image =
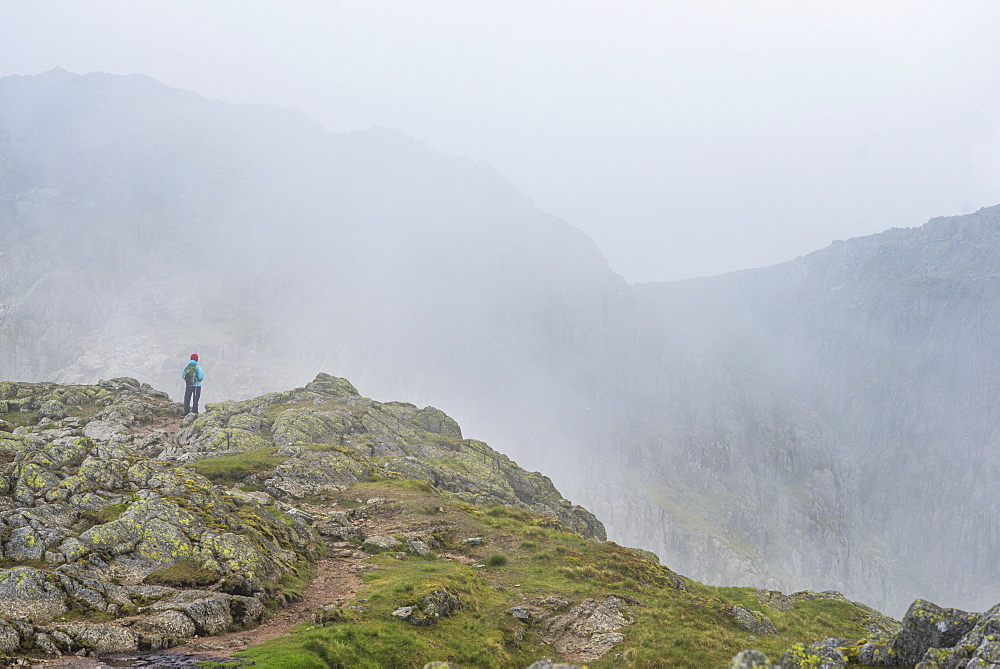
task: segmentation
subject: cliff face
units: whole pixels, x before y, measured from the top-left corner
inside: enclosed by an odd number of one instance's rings
[[[606,400],[622,433],[607,435],[627,485],[591,488],[602,492],[580,497],[608,523],[612,535],[633,543],[653,542],[682,569],[701,578],[731,582],[774,582],[788,588],[821,581],[898,612],[923,591],[937,598],[956,598],[969,608],[987,608],[996,572],[995,484],[997,469],[995,396],[1000,298],[996,261],[1000,231],[1000,207],[968,216],[930,221],[926,226],[847,241],[784,265],[696,281],[636,287],[651,324],[640,346],[661,352],[659,367],[631,365],[621,377],[637,391]],[[632,490],[627,506],[615,490]]]

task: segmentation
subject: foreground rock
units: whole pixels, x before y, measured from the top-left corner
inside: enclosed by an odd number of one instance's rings
[[[797,644],[783,653],[779,665],[772,665],[763,653],[755,650],[743,651],[732,659],[731,668],[769,667],[779,666],[783,669],[794,669],[810,667],[828,669],[857,665],[914,667],[918,669],[969,669],[1000,668],[1000,603],[984,613],[972,613],[950,608],[944,608],[924,600],[916,600],[910,606],[897,631],[887,635],[883,626],[870,638],[855,642],[840,638],[830,638],[811,644]],[[786,597],[772,591],[762,591],[761,599],[774,600],[777,606],[783,605],[782,599],[792,599],[804,593]]]
[[[4,557],[16,564],[0,571],[0,652],[15,655],[30,651],[54,655],[84,653],[95,655],[162,648],[196,635],[210,635],[258,623],[265,612],[264,601],[282,596],[272,586],[317,557],[319,536],[290,506],[269,498],[220,489],[192,470],[161,456],[169,439],[168,427],[179,420],[179,408],[164,394],[130,379],[116,379],[89,386],[3,383],[5,430],[0,431],[0,533]]]
[[[924,600],[915,600],[902,620],[902,629],[892,640],[882,643],[865,643],[860,650],[858,661],[876,666],[914,666],[924,669],[944,669],[1000,666],[1000,604],[981,614],[941,607]]]

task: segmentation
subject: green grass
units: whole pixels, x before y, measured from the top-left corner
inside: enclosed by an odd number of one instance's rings
[[[118,519],[128,508],[132,502],[124,502],[122,503],[110,505],[98,510],[85,511],[81,514],[81,518],[92,525],[98,525],[108,523]]]
[[[144,583],[152,585],[159,585],[182,588],[198,588],[205,587],[214,583],[220,579],[220,574],[216,570],[204,568],[201,563],[195,560],[186,559],[168,567],[152,572],[145,577]]]
[[[474,569],[465,565],[442,560],[412,558],[403,568],[385,569],[365,576],[366,588],[362,597],[368,609],[362,612],[348,611],[344,621],[317,628],[302,626],[296,634],[256,646],[239,655],[253,661],[255,667],[361,667],[418,666],[436,660],[449,660],[462,666],[493,667],[526,666],[533,661],[530,654],[509,646],[507,637],[513,638],[515,621],[503,621],[504,597],[489,586]],[[390,614],[400,606],[417,604],[421,598],[435,590],[445,590],[458,596],[462,603],[459,611],[431,626],[415,627],[394,619]],[[380,564],[389,565],[397,562],[376,559]]]
[[[203,458],[190,465],[191,468],[214,483],[226,486],[231,486],[241,482],[252,474],[268,472],[288,458],[274,455],[280,449],[276,447],[269,447],[226,456]]]
[[[27,426],[34,426],[39,421],[39,416],[37,411],[10,411],[0,416],[4,420],[16,427]]]
[[[310,581],[315,575],[315,566],[304,561],[300,561],[294,566],[294,570],[283,574],[278,586],[271,589],[274,594],[281,593],[287,601],[300,601],[303,597]]]
[[[592,667],[725,667],[734,655],[745,648],[759,648],[777,663],[785,649],[799,642],[810,643],[833,635],[857,640],[865,636],[863,611],[847,602],[818,599],[799,601],[794,609],[780,612],[760,603],[751,589],[710,587],[684,579],[639,552],[610,543],[597,543],[565,529],[551,519],[519,508],[499,506],[482,507],[448,500],[424,484],[391,480],[358,484],[340,495],[339,503],[346,507],[352,499],[380,497],[390,501],[380,512],[403,528],[425,522],[430,508],[441,522],[455,528],[442,538],[445,551],[462,554],[489,567],[484,569],[439,557],[370,557],[365,561],[376,569],[365,574],[364,586],[340,620],[322,627],[301,626],[291,635],[250,648],[242,655],[260,667],[363,667],[420,666],[429,661],[446,660],[461,666],[488,667],[527,666],[544,656],[558,658],[558,653],[544,641],[541,624],[523,624],[508,613],[511,607],[532,603],[533,599],[554,596],[579,604],[586,598],[601,600],[612,594],[624,598],[636,619],[620,631],[626,639],[602,659],[587,664]],[[390,616],[397,607],[414,605],[433,590],[446,590],[459,596],[462,607],[433,626],[415,627]],[[764,613],[775,625],[779,634],[753,636],[738,627],[725,613],[734,604]],[[462,538],[482,536],[486,544],[478,547],[461,546]]]

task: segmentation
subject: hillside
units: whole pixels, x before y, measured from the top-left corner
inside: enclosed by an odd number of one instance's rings
[[[480,666],[526,666],[545,656],[600,666],[704,666],[722,663],[751,643],[776,656],[796,642],[833,636],[889,639],[898,624],[835,593],[784,596],[774,592],[703,586],[659,565],[652,555],[603,540],[603,529],[590,513],[565,501],[544,476],[526,472],[482,443],[463,438],[459,426],[439,410],[365,399],[345,380],[322,374],[303,388],[208,406],[203,414],[180,419],[180,407],[163,393],[125,377],[88,385],[0,382],[0,456],[7,462],[2,481],[4,567],[0,568],[0,642],[5,655],[119,655],[121,661],[141,661],[187,640],[182,650],[200,661],[225,657],[253,642],[244,655],[260,666],[412,666],[439,659]]]

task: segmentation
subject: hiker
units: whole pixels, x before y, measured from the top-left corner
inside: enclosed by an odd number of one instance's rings
[[[182,378],[184,378],[186,385],[184,400],[184,408],[183,415],[186,416],[190,413],[199,414],[199,408],[198,408],[201,392],[201,383],[204,378],[203,372],[199,364],[199,358],[198,354],[191,354],[190,359],[182,372]]]

